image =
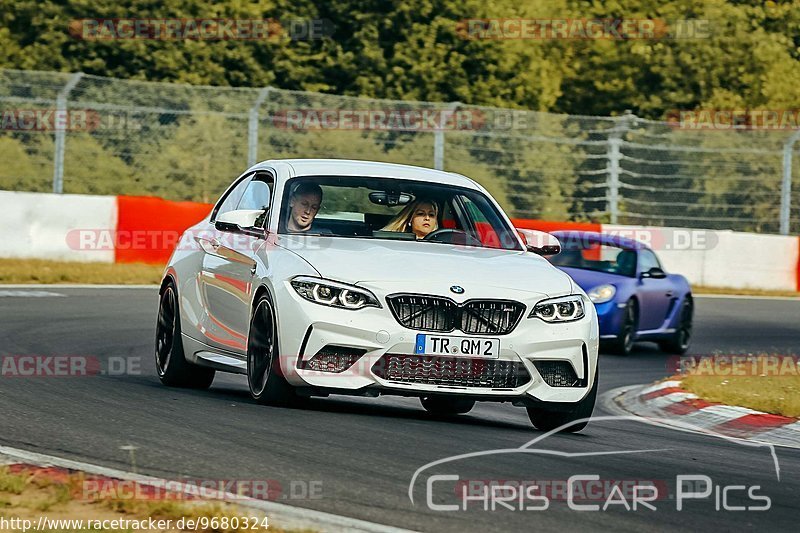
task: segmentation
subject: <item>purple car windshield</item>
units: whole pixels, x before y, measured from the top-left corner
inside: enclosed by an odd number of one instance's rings
[[[591,243],[567,243],[562,249],[561,253],[551,258],[551,263],[560,267],[576,268],[634,277],[636,273],[637,250],[627,249],[609,244]]]

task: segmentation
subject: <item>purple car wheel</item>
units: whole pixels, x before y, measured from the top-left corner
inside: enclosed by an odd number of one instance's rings
[[[638,307],[635,300],[630,300],[625,307],[623,322],[617,337],[610,345],[612,352],[621,355],[627,356],[632,352],[636,338],[636,334],[638,327]]]

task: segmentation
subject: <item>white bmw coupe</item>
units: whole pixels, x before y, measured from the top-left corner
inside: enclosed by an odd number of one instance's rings
[[[409,166],[349,160],[273,160],[257,164],[238,177],[220,198],[207,218],[186,231],[168,263],[160,289],[155,356],[158,375],[165,385],[201,388],[210,387],[216,371],[246,374],[251,396],[263,404],[292,405],[307,397],[343,394],[373,397],[383,394],[419,397],[425,410],[442,415],[465,414],[479,401],[511,402],[526,409],[535,428],[577,431],[585,427],[597,395],[598,323],[593,304],[571,278],[541,257],[559,252],[559,241],[548,234],[515,229],[502,209],[483,187],[463,175]]]

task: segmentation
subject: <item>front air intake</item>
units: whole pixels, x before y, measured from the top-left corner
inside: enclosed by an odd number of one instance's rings
[[[355,364],[361,356],[365,354],[367,350],[353,348],[327,345],[320,350],[309,360],[302,362],[302,369],[332,373],[340,373],[346,370]]]
[[[372,373],[385,380],[399,383],[496,389],[512,389],[528,383],[532,378],[521,362],[462,357],[450,357],[397,354],[386,354],[372,366]]]
[[[554,387],[577,387],[581,385],[580,381],[577,376],[571,364],[566,361],[534,361],[535,366],[547,385]]]

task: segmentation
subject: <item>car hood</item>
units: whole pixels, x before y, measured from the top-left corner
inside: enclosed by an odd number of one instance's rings
[[[455,285],[478,285],[482,287],[535,293],[550,296],[573,292],[570,278],[542,258],[527,252],[468,247],[434,243],[307,236],[282,235],[277,243],[302,257],[325,278],[346,282],[375,285],[377,281],[394,288],[404,284],[409,288],[431,283],[448,287]]]
[[[604,284],[613,284],[618,287],[620,284],[633,279],[625,276],[603,272],[577,268],[563,267],[557,267],[561,270],[568,274],[584,291],[588,291],[594,287]]]

